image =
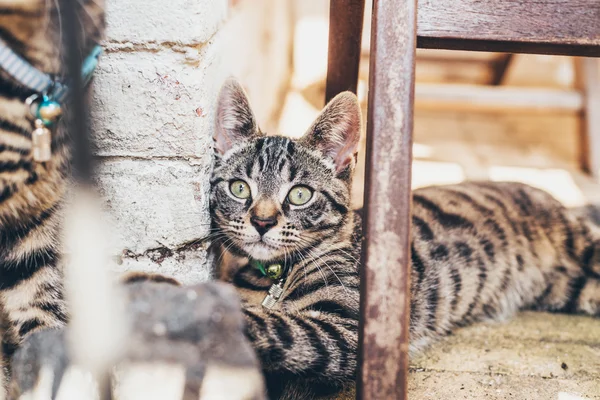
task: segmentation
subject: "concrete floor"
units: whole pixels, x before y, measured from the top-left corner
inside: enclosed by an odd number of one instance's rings
[[[461,399],[474,400],[481,399],[506,400],[553,400],[600,399],[600,320],[585,317],[531,312],[525,312],[507,323],[488,324],[482,323],[457,330],[454,334],[442,340],[411,360],[409,380],[409,399],[426,399],[447,400]],[[340,400],[354,399],[353,389],[336,398]]]
[[[579,316],[553,315],[544,313],[526,312],[508,323],[488,324],[479,324],[459,330],[453,335],[438,343],[418,357],[412,360],[409,390],[414,399],[515,399],[532,400],[574,398],[600,399],[600,320]]]

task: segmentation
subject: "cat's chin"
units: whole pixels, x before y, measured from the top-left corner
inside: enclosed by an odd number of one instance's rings
[[[267,261],[272,260],[281,256],[279,251],[273,247],[261,242],[251,244],[247,245],[244,249],[248,254],[251,257],[256,260],[263,261]]]

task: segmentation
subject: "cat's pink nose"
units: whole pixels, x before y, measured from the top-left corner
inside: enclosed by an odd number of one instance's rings
[[[269,230],[277,224],[277,217],[270,217],[264,218],[256,216],[252,216],[250,219],[252,224],[261,236],[265,234]]]

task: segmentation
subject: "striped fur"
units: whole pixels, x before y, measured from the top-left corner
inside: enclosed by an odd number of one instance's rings
[[[434,338],[447,333],[457,326],[484,319],[506,319],[520,309],[526,308],[600,316],[600,260],[599,256],[600,230],[586,220],[577,217],[546,192],[518,183],[469,182],[458,185],[426,188],[415,191],[413,197],[413,236],[411,245],[412,257],[411,347],[415,351]]]
[[[243,300],[248,335],[258,353],[267,377],[271,398],[306,399],[336,388],[355,378],[359,303],[359,259],[361,243],[360,214],[349,209],[353,163],[347,155],[352,155],[359,126],[358,105],[345,94],[331,102],[304,138],[295,141],[284,137],[263,135],[257,127],[243,90],[236,83],[228,82],[222,91],[219,104],[217,128],[215,136],[217,155],[211,182],[212,251],[220,278],[232,282],[237,288]],[[472,182],[452,186],[430,187],[414,191],[413,202],[410,350],[418,350],[435,338],[446,334],[456,327],[486,319],[503,319],[524,308],[579,313],[600,316],[600,263],[596,253],[600,237],[599,229],[565,208],[545,192],[517,183]],[[249,263],[250,259],[287,264],[289,270],[282,297],[272,310],[260,306],[273,282]],[[292,207],[285,195],[291,186],[300,184],[313,188],[315,200],[300,209]],[[241,201],[233,196],[228,184],[238,180],[247,182],[252,196]],[[273,217],[276,224],[261,236],[252,219],[258,213]],[[332,134],[341,146],[331,148]]]
[[[43,327],[57,327],[65,324],[67,313],[63,300],[59,249],[61,209],[66,195],[69,159],[68,135],[61,124],[53,135],[52,148],[53,157],[49,162],[37,163],[32,160],[31,145],[32,119],[24,102],[31,93],[13,81],[0,68],[0,298],[3,302],[8,319],[20,338]],[[56,8],[60,2],[39,0],[0,1],[0,37],[33,66],[46,73],[60,75],[64,72],[61,61],[64,52],[61,42],[59,14]],[[78,12],[85,30],[85,53],[99,40],[104,27],[102,0],[81,0],[82,7]]]
[[[9,378],[9,360],[16,348],[18,343],[18,339],[5,311],[2,301],[0,299],[0,400],[5,400],[7,394],[6,390]]]

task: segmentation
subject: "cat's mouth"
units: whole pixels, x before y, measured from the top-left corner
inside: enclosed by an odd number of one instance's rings
[[[281,242],[279,238],[270,237],[269,235],[255,235],[253,236],[237,237],[235,241],[237,242],[237,247],[249,256],[256,260],[263,261],[269,261],[288,256],[295,251],[293,247]]]
[[[262,239],[262,238],[255,242],[245,244],[245,249],[248,254],[253,258],[257,260],[264,261],[271,260],[278,257],[281,252],[280,248],[269,244]]]

